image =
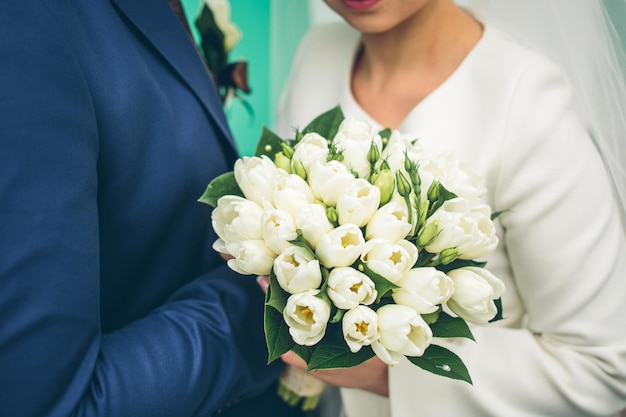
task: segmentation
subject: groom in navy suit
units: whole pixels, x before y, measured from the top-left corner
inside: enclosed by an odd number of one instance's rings
[[[275,382],[281,365],[267,366],[262,327],[263,295],[252,277],[236,276],[210,247],[216,237],[210,227],[210,208],[196,201],[212,178],[230,169],[237,154],[215,89],[193,42],[165,0],[0,0],[0,417],[104,416],[108,417],[246,415],[251,408],[257,416],[280,414],[275,404],[265,413],[270,394],[258,395]],[[254,395],[248,408],[237,408]]]

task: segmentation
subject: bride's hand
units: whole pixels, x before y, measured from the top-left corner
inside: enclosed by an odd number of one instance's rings
[[[219,253],[220,257],[225,261],[227,261],[234,258],[232,255],[224,253]]]
[[[375,357],[355,367],[347,368],[312,371],[307,374],[320,379],[330,384],[341,387],[362,389],[386,397],[388,396],[388,366],[378,358]],[[306,369],[306,364],[301,358],[291,351],[282,356],[282,360],[287,364],[303,370]]]

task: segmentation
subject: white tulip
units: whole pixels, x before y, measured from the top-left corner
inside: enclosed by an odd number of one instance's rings
[[[296,227],[300,229],[307,244],[314,250],[317,246],[318,242],[322,235],[331,231],[334,227],[327,218],[325,208],[319,204],[310,204],[303,207],[297,212],[295,217]]]
[[[273,204],[272,198],[274,193],[276,176],[285,170],[279,170],[267,156],[264,155],[260,157],[244,157],[237,160],[234,166],[234,173],[236,181],[246,198],[255,202],[261,206],[263,206],[265,202]]]
[[[426,160],[420,165],[420,174],[422,178],[423,186],[427,190],[430,185],[435,178],[448,190],[454,193],[459,197],[467,199],[473,204],[477,204],[486,192],[485,180],[481,175],[477,174],[470,164],[465,161],[456,159],[451,153],[447,152],[436,156],[434,159]]]
[[[457,269],[448,272],[448,276],[454,281],[455,290],[447,304],[453,312],[462,318],[470,322],[478,324],[487,324],[491,319],[495,317],[497,310],[494,300],[498,299],[504,293],[505,289],[503,282],[486,269],[477,267],[465,267]]]
[[[269,247],[278,254],[291,245],[289,242],[297,238],[297,232],[294,218],[288,213],[281,210],[275,209],[268,205],[266,205],[264,213],[262,217],[262,224],[261,228],[263,238]]]
[[[342,121],[334,138],[333,143],[339,152],[341,152],[343,157],[342,164],[348,168],[351,172],[356,172],[359,178],[369,178],[371,167],[367,157],[373,142],[378,147],[379,151],[382,150],[382,139],[378,133],[377,127],[367,120],[348,116]]]
[[[220,247],[218,243],[214,244],[214,248],[219,249],[219,252],[232,255],[234,258],[227,261],[228,266],[233,270],[241,274],[262,275],[269,275],[276,255],[266,244],[264,240],[247,240],[245,241],[232,241],[224,243],[224,247]]]
[[[471,207],[468,200],[460,198],[455,198],[447,201],[426,220],[424,227],[426,227],[431,223],[437,221],[439,232],[434,241],[425,248],[429,253],[439,253],[445,249],[456,248],[458,252],[458,259],[475,259],[483,257],[493,252],[497,246],[498,240],[493,222],[490,218],[490,206],[482,205]]]
[[[377,297],[377,293],[374,282],[366,275],[351,267],[339,267],[331,270],[327,283],[327,294],[335,306],[341,309],[352,309],[360,304],[369,305],[373,303]]]
[[[319,342],[324,336],[330,316],[331,307],[328,302],[316,296],[320,290],[310,290],[291,295],[288,299],[282,316],[289,327],[289,332],[295,342],[300,345],[311,346]]]
[[[405,202],[400,203],[395,201],[391,201],[378,209],[374,214],[366,226],[365,236],[367,240],[378,238],[394,242],[405,238],[411,230],[412,226],[408,221],[408,212]]]
[[[357,179],[350,173],[346,167],[337,161],[333,160],[328,162],[327,164],[313,163],[310,169],[308,182],[315,196],[329,206],[335,206],[339,198],[353,181]]]
[[[369,143],[378,133],[377,127],[366,119],[348,116],[340,123],[333,142],[344,139],[355,140]]]
[[[336,209],[338,214],[338,221],[339,225],[351,223],[361,227],[366,225],[378,208],[380,203],[380,192],[379,188],[371,184],[366,179],[354,179],[339,197],[336,205]]]
[[[297,175],[284,173],[284,175],[278,175],[275,179],[275,188],[273,197],[274,205],[276,208],[289,213],[293,217],[305,206],[314,202],[314,198],[313,193],[306,181]]]
[[[454,282],[443,272],[431,267],[425,267],[423,268],[413,268],[406,272],[400,280],[396,283],[400,288],[392,289],[392,297],[397,304],[404,305],[412,308],[420,314],[428,314],[437,311],[440,305],[445,304],[451,296],[454,291]]]
[[[294,154],[291,159],[294,161],[298,161],[305,169],[309,173],[311,166],[316,163],[325,164],[329,153],[328,142],[326,139],[317,133],[312,132],[304,135],[300,141],[294,146]]]
[[[414,137],[401,133],[397,131],[393,131],[388,144],[382,154],[382,159],[386,160],[390,167],[392,172],[399,170],[408,178],[406,171],[404,168],[405,154],[414,162],[421,162],[427,158],[425,151],[420,142],[416,141]]]
[[[393,243],[383,239],[373,239],[366,242],[361,258],[370,270],[394,283],[401,279],[405,272],[412,268],[418,259],[418,251],[415,245],[408,241],[402,240]]]
[[[372,347],[377,356],[384,362],[390,365],[396,365],[403,356],[421,356],[432,341],[432,331],[428,325],[416,311],[409,307],[393,304],[389,304],[382,307],[377,310],[379,340],[372,343]]]
[[[238,240],[262,239],[261,228],[261,219],[263,214],[263,210],[259,205],[252,201],[241,197],[231,195],[227,195],[220,198],[216,207],[212,213],[212,224],[214,229],[219,237],[227,241]]]
[[[310,252],[303,248],[296,246],[291,246],[287,248],[274,260],[273,269],[280,287],[287,292],[291,294],[302,292],[319,287],[322,281],[322,276],[319,263]]]
[[[226,248],[226,243],[223,239],[219,238],[213,243],[212,247],[215,251],[219,253],[231,255],[232,256],[228,251],[227,246]]]
[[[316,247],[316,254],[322,265],[328,268],[350,266],[359,258],[365,245],[365,240],[360,229],[355,224],[347,224],[338,227],[321,236]]]
[[[346,342],[351,352],[356,353],[364,346],[370,345],[378,339],[378,317],[375,311],[366,306],[360,305],[346,312],[342,319],[342,331]]]

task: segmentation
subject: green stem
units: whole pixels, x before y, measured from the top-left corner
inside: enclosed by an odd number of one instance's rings
[[[408,213],[408,223],[412,225],[410,226],[413,226],[413,220],[412,222],[413,215],[412,204],[411,204],[409,195],[408,195],[404,197],[405,203],[407,207]]]
[[[279,384],[277,392],[279,397],[289,405],[293,407],[297,406],[301,401],[301,409],[304,411],[310,411],[316,409],[319,403],[320,398],[320,394],[315,395],[307,397],[303,397],[297,394],[282,384]]]

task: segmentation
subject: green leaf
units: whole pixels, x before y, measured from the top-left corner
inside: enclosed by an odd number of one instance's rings
[[[430,217],[436,210],[442,206],[445,201],[458,197],[455,193],[451,192],[444,187],[441,183],[437,182],[436,186],[437,186],[435,193],[437,195],[437,199],[434,201],[432,201],[428,211],[427,217]],[[430,189],[429,194],[430,196]]]
[[[501,298],[497,298],[499,299],[494,300],[494,302],[497,308],[497,312],[495,316],[489,321],[490,323],[498,321],[503,319],[503,310]]]
[[[336,311],[334,315],[331,318],[329,322],[334,324],[335,323],[339,323],[342,319],[347,310],[341,309],[336,309]]]
[[[396,288],[399,288],[399,286],[393,283],[382,276],[369,269],[366,263],[359,263],[358,270],[362,272],[370,278],[371,278],[375,285],[378,294],[377,296],[376,303],[379,303],[382,297],[389,291]]]
[[[414,266],[414,268],[420,267],[424,267],[430,263],[435,256],[437,254],[434,254],[430,253],[425,250],[421,250],[419,253],[417,262]]]
[[[384,141],[382,142],[385,143],[385,140],[389,140],[391,136],[392,132],[393,131],[389,128],[386,128],[382,130],[378,132],[378,133]]]
[[[282,151],[282,143],[286,142],[271,130],[264,126],[263,126],[261,134],[257,144],[254,156],[260,156],[265,155],[274,160],[276,153]]]
[[[295,353],[306,362],[308,363],[312,354],[313,348],[313,347],[299,345],[295,344],[291,350]]]
[[[277,359],[282,355],[290,350],[294,347],[295,343],[289,333],[289,329],[283,318],[282,313],[266,304],[264,318],[264,328],[268,352],[268,363],[270,363]]]
[[[495,212],[492,213],[490,218],[491,218],[492,221],[496,219],[501,215],[504,213],[511,211],[510,209],[505,209],[507,210],[503,210]]]
[[[445,348],[435,345],[430,345],[421,357],[407,357],[408,360],[419,367],[434,374],[458,380],[461,380],[473,384],[468,371],[461,359],[457,355]]]
[[[266,305],[271,307],[280,312],[282,318],[282,313],[285,307],[290,294],[283,290],[280,286],[272,269],[270,272],[270,282],[266,296]]]
[[[336,134],[341,123],[345,118],[340,106],[337,106],[320,115],[310,122],[303,131],[304,133],[315,132],[327,139],[332,140]]]
[[[346,368],[353,367],[360,364],[374,356],[374,353],[369,346],[365,346],[355,354],[351,352],[344,340],[340,324],[330,324],[327,329],[326,334],[323,339],[314,346],[311,356],[308,362],[307,371],[323,369]]]
[[[295,246],[300,247],[307,250],[310,255],[317,260],[317,256],[315,254],[314,250],[310,247],[306,241],[303,236],[302,230],[300,229],[296,229],[297,236],[295,240],[288,241]]]
[[[229,195],[244,197],[243,193],[235,180],[234,172],[231,171],[223,174],[213,179],[208,185],[202,196],[198,200],[198,201],[213,207],[217,207],[217,202],[222,196]]]
[[[475,340],[471,331],[466,322],[461,318],[457,317],[453,317],[441,311],[437,320],[437,321],[430,325],[433,332],[433,336],[443,338],[461,337]]]
[[[470,260],[457,259],[452,262],[448,264],[444,265],[437,265],[437,269],[445,273],[457,269],[465,267],[478,267],[483,268],[486,264],[486,262],[481,262]]]

